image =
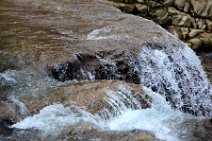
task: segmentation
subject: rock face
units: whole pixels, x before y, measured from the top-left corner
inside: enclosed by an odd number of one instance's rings
[[[20,101],[24,103],[32,114],[36,113],[38,111],[45,106],[50,105],[54,103],[61,103],[64,105],[68,105],[72,104],[84,108],[88,111],[94,114],[101,114],[101,110],[105,108],[110,110],[110,112],[116,114],[113,106],[108,103],[111,98],[109,93],[113,93],[112,95],[116,96],[120,96],[123,101],[125,106],[131,108],[135,109],[142,108],[149,108],[151,105],[151,99],[143,90],[141,85],[127,83],[122,81],[112,80],[101,80],[103,81],[84,82],[66,85],[63,85],[48,91],[39,92],[34,98],[31,96],[24,96],[20,97]],[[130,99],[133,99],[138,102],[134,102]],[[128,94],[129,98],[126,98]]]
[[[211,38],[212,34],[211,35],[212,25],[212,2],[209,0],[167,0],[159,1],[155,0],[141,1],[129,1],[121,0],[119,1],[113,0],[110,1],[120,2],[113,5],[118,7],[125,12],[130,13],[144,17],[153,20],[158,23],[164,27],[173,34],[179,38],[183,40],[193,49],[198,52],[207,52],[212,50],[211,48],[212,44]]]
[[[69,2],[65,0],[50,2],[46,0],[33,2],[20,0],[17,2],[11,1],[2,1],[1,8],[1,39],[1,56],[3,60],[8,62],[9,66],[4,63],[1,64],[1,70],[3,71],[9,68],[25,68],[30,66],[42,71],[48,67],[57,64],[63,63],[69,60],[73,60],[77,59],[77,54],[83,53],[86,54],[94,54],[98,51],[115,51],[120,52],[125,51],[129,52],[131,51],[135,53],[139,50],[140,45],[151,42],[152,43],[156,42],[160,44],[169,43],[181,47],[183,43],[175,41],[176,39],[167,34],[166,31],[159,27],[154,23],[141,18],[123,14],[106,2],[94,1],[96,0],[87,1]],[[8,13],[12,8],[15,13]],[[10,56],[10,61],[6,58]],[[83,9],[77,10],[82,7],[83,5]],[[30,17],[28,13],[32,13]]]
[[[135,141],[161,141],[161,140],[156,138],[155,136],[150,133],[143,131],[139,130],[135,130],[127,132],[106,131],[100,131],[95,128],[96,127],[90,124],[85,123],[83,124],[78,124],[74,126],[68,128],[66,132],[68,133],[66,134],[62,134],[56,138],[50,138],[52,137],[42,138],[44,137],[38,135],[42,134],[39,131],[31,129],[31,130],[24,131],[26,130],[20,130],[16,129],[13,134],[10,138],[3,138],[2,141],[10,141],[29,140],[36,141],[41,140],[46,141],[50,141],[54,140],[61,141],[65,140],[70,141],[86,141],[95,139],[97,140],[112,141],[110,140],[117,141],[124,141],[128,140]],[[1,140],[1,136],[0,138]]]
[[[28,116],[32,116],[40,110],[55,103],[60,103],[62,108],[75,105],[86,109],[93,114],[103,117],[108,118],[105,112],[110,111],[113,117],[120,113],[118,110],[121,106],[134,109],[143,109],[151,107],[151,98],[145,94],[141,85],[137,85],[140,81],[139,75],[136,67],[138,63],[137,57],[140,53],[141,49],[145,47],[153,52],[153,57],[146,60],[152,62],[147,64],[154,65],[155,56],[159,55],[159,59],[168,58],[169,63],[174,61],[173,57],[168,55],[173,53],[173,49],[180,50],[188,49],[184,43],[153,22],[140,17],[125,14],[114,7],[112,3],[104,0],[80,0],[76,1],[64,0],[56,0],[52,1],[46,0],[0,0],[0,60],[0,80],[0,111],[3,111],[0,117],[0,132],[11,135],[11,131],[8,130],[8,125],[11,121],[17,122]],[[71,128],[63,135],[58,135],[58,140],[64,140],[69,134],[74,137],[73,140],[83,140],[95,138],[105,140],[157,140],[152,134],[144,131],[114,132],[97,130],[93,125],[82,124]],[[49,140],[42,137],[40,132],[33,129],[23,130],[14,129],[12,136],[7,138],[0,136],[0,140],[29,140],[35,137],[35,140]],[[206,90],[200,91],[202,95],[206,93],[207,88],[211,86],[207,83],[199,61],[196,62],[190,67],[182,66],[191,72],[195,68],[195,73],[193,78],[198,75],[198,80],[204,80]],[[192,18],[187,15],[182,18],[182,16],[172,22],[178,24],[180,18],[180,25],[192,26]],[[162,4],[156,2],[152,2],[145,6],[140,3],[136,5],[138,11],[149,10],[150,5],[157,7]],[[190,33],[186,28],[182,31],[192,37],[201,34],[201,38],[207,36],[199,30],[195,30]],[[160,22],[165,22],[168,15],[162,9],[156,13],[163,16]],[[198,27],[205,31],[205,26],[204,21],[198,20]],[[186,64],[192,62],[192,58],[187,58],[179,53],[179,58],[187,59]],[[159,80],[164,87],[169,87],[168,82]],[[113,100],[114,96],[118,96],[122,103]],[[190,49],[188,57],[196,56]],[[181,75],[181,66],[177,66],[176,63],[170,63],[176,65]],[[206,104],[202,107],[197,107],[197,109],[201,108],[202,112]],[[168,5],[173,3],[170,1],[166,1]],[[44,111],[45,117],[50,115]],[[210,113],[210,106],[206,112]],[[80,132],[78,132],[80,128],[85,128]],[[208,43],[205,37],[203,42]],[[135,11],[135,7],[129,7]],[[146,78],[150,74],[142,76]],[[194,81],[196,87],[199,84]],[[139,65],[144,69],[146,66]],[[199,43],[199,40],[192,41]],[[185,101],[191,101],[189,98]],[[110,103],[106,101],[111,99]],[[166,48],[166,52],[162,51]],[[72,140],[71,136],[68,140]],[[201,101],[197,104],[202,104]],[[178,79],[184,78],[183,76]]]

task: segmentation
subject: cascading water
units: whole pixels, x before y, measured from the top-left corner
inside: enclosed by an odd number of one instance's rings
[[[180,110],[192,113],[197,115],[212,116],[212,91],[211,86],[203,69],[200,61],[192,50],[186,46],[182,48],[174,48],[167,46],[162,48],[155,45],[145,45],[141,50],[138,58],[140,78],[141,84],[152,88],[152,90],[165,95],[166,99],[169,101],[172,106]]]
[[[136,96],[134,95],[123,86],[119,86],[116,90],[109,90],[107,93],[107,99],[105,100],[106,106],[95,114],[90,113],[85,110],[72,105],[65,107],[63,105],[59,104],[50,105],[42,109],[39,114],[27,118],[13,125],[12,127],[24,129],[35,128],[41,130],[46,135],[56,134],[60,132],[65,128],[80,122],[89,122],[94,124],[102,130],[110,130],[123,131],[137,129],[145,130],[153,133],[160,139],[170,141],[186,140],[184,141],[192,140],[191,134],[187,126],[183,124],[187,119],[195,119],[197,117],[181,112],[181,110],[200,116],[212,116],[212,93],[211,86],[207,79],[200,62],[193,51],[186,46],[182,48],[164,47],[160,47],[156,45],[146,45],[141,48],[140,54],[136,58],[136,63],[130,63],[132,64],[136,64],[133,68],[139,72],[140,81],[145,87],[143,92]],[[142,108],[140,100],[144,93],[150,97],[149,102],[147,102],[148,106],[143,109]]]
[[[141,107],[138,96],[134,96],[123,86],[119,86],[118,91],[108,91],[108,98],[104,101],[112,107],[107,107],[101,110],[97,114],[92,114],[80,108],[73,106],[64,107],[63,105],[59,104],[50,105],[42,109],[39,114],[27,118],[13,125],[12,127],[24,129],[28,129],[33,128],[41,130],[44,136],[56,136],[61,133],[65,129],[72,125],[82,122],[88,122],[94,124],[99,128],[104,131],[105,130],[128,131],[128,130],[139,129],[148,131],[153,133],[159,138],[165,140],[172,141],[176,141],[184,139],[182,138],[188,139],[188,137],[182,133],[187,133],[186,129],[183,131],[179,132],[178,126],[183,123],[186,119],[190,119],[195,118],[190,115],[182,113],[183,112],[173,110],[170,105],[169,106],[164,97],[157,93],[152,92],[149,88],[144,87],[144,92],[138,95],[142,97],[146,94],[151,97],[151,102],[150,107],[145,109],[141,109]]]

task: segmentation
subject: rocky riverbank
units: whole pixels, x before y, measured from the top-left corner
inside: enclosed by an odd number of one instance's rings
[[[119,8],[124,12],[129,13],[149,19],[154,21],[159,24],[170,32],[174,35],[179,38],[185,42],[193,49],[198,52],[212,52],[212,39],[211,41],[212,35],[211,33],[212,29],[212,2],[209,0],[164,0],[160,1],[156,0],[110,0],[116,3],[111,4]]]

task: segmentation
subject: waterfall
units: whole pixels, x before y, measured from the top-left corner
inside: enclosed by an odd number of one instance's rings
[[[88,122],[94,124],[99,129],[107,131],[107,130],[126,131],[137,129],[145,130],[155,134],[159,139],[171,141],[191,140],[191,134],[188,127],[183,123],[189,119],[196,119],[203,116],[210,117],[212,116],[212,91],[211,86],[203,69],[199,59],[191,49],[186,46],[179,48],[168,46],[160,46],[152,44],[148,44],[143,46],[137,56],[129,60],[135,62],[128,62],[128,64],[133,64],[133,71],[137,71],[141,84],[144,85],[143,91],[135,95],[125,87],[127,86],[120,85],[115,89],[111,89],[107,90],[107,97],[102,102],[105,106],[96,113],[90,113],[85,109],[72,105],[64,106],[61,104],[55,104],[44,107],[38,114],[29,117],[11,126],[15,128],[27,129],[34,128],[43,131],[44,136],[56,135],[63,131],[68,127],[81,122]],[[84,68],[83,74],[89,75],[91,79],[89,80],[94,80],[93,71],[87,71]],[[115,75],[120,75],[115,71],[112,79],[119,78]],[[63,71],[64,77],[68,72]],[[114,62],[113,61],[113,66],[118,68]],[[73,69],[78,77],[77,70]],[[80,66],[79,72],[82,73]],[[112,78],[106,76],[103,78]],[[142,99],[146,99],[145,103]]]
[[[200,60],[190,48],[186,46],[182,48],[176,48],[168,46],[162,47],[155,45],[145,45],[141,50],[138,57],[140,78],[141,84],[142,84],[148,87],[151,87],[153,91],[157,92],[164,95],[171,105],[179,110],[182,110],[200,116],[204,115],[209,117],[212,116],[212,89],[210,84],[204,71],[203,70]]]
[[[88,122],[94,124],[95,126],[103,131],[111,130],[122,131],[126,131],[134,129],[139,129],[148,131],[154,133],[159,139],[171,141],[176,141],[181,140],[182,137],[187,138],[183,133],[187,133],[187,129],[184,129],[182,133],[179,133],[178,126],[183,124],[183,120],[195,118],[193,116],[183,113],[177,110],[173,110],[170,105],[166,102],[165,98],[159,94],[151,91],[151,89],[144,87],[144,92],[138,95],[143,96],[146,94],[151,98],[151,106],[145,109],[142,108],[139,96],[133,96],[125,87],[120,85],[117,89],[117,91],[111,91],[106,92],[108,96],[105,102],[112,107],[107,107],[101,110],[97,114],[92,114],[82,109],[72,105],[65,107],[60,104],[55,104],[45,107],[37,114],[31,117],[27,117],[27,118],[11,126],[15,128],[26,129],[34,128],[40,130],[44,136],[57,136],[62,132],[69,127],[81,122]]]

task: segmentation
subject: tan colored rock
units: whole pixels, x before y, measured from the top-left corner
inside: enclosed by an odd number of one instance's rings
[[[173,4],[174,2],[174,0],[164,0],[164,3],[163,4],[167,6],[169,6]]]
[[[156,1],[153,1],[149,0],[148,3],[150,7],[160,7],[162,5]]]
[[[186,0],[175,0],[174,3],[175,7],[177,7],[177,9],[182,10],[183,10],[186,2]]]
[[[179,15],[186,16],[189,15],[185,13],[180,11],[173,7],[169,7],[168,10],[169,14],[174,15]]]
[[[182,17],[182,15],[173,15],[171,21],[172,19],[172,25],[177,26],[178,26],[181,21]],[[183,23],[182,22],[182,24],[183,24]]]
[[[8,139],[5,140],[10,141],[22,140],[26,141],[30,140],[37,141],[60,141],[64,140],[69,141],[90,141],[94,140],[107,141],[162,141],[153,135],[153,134],[146,131],[140,130],[122,131],[112,131],[98,130],[98,129],[95,125],[88,123],[81,122],[72,126],[68,127],[63,131],[59,132],[56,136],[54,135],[47,136],[45,137],[41,136],[41,132],[37,130],[33,129],[21,130],[15,129],[15,133]]]
[[[112,3],[106,1],[96,0],[87,1],[81,0],[76,2],[74,1],[58,0],[54,1],[42,0],[33,1],[17,0],[10,0],[10,5],[7,0],[1,1],[0,10],[1,27],[0,31],[1,35],[1,41],[0,45],[3,52],[8,52],[12,57],[19,56],[16,60],[23,63],[19,65],[23,68],[33,68],[38,69],[41,73],[45,73],[47,67],[62,63],[68,60],[76,60],[76,54],[81,52],[91,54],[95,54],[96,51],[104,50],[130,51],[136,52],[140,50],[140,45],[151,42],[156,42],[155,37],[159,40],[158,44],[164,44],[169,42],[175,44],[176,42],[174,38],[167,35],[166,31],[162,29],[157,25],[151,21],[138,17],[128,15],[123,13],[112,5]],[[8,13],[16,11],[16,16],[14,17]],[[37,11],[30,16],[32,10]],[[83,9],[79,11],[82,7],[83,4]],[[154,33],[161,33],[160,35]],[[13,35],[10,36],[6,36],[11,34]],[[163,41],[160,39],[164,38]]]
[[[138,4],[135,5],[135,6],[138,12],[144,13],[142,12],[147,12],[148,8],[146,5]]]
[[[196,14],[199,16],[206,18],[211,18],[212,16],[212,1],[208,0],[191,0],[191,3],[195,13]]]
[[[193,38],[204,32],[204,30],[200,29],[191,29],[191,31],[190,31],[188,36],[190,37],[188,38]]]
[[[123,3],[119,3],[119,6],[117,6],[121,9],[123,9],[121,10],[128,13],[132,13],[136,7],[134,6],[136,5],[127,4]]]
[[[198,28],[201,29],[206,29],[207,26],[206,25],[204,20],[199,20],[197,23]]]
[[[197,50],[201,45],[201,40],[197,38],[196,38],[189,40],[189,44],[190,42],[192,44],[191,48],[192,46],[192,49]]]
[[[167,21],[168,15],[168,11],[167,11],[163,9],[160,9],[155,12],[155,13],[157,16],[157,18],[160,24],[166,24],[168,20]]]
[[[212,30],[212,21],[210,20],[206,20],[207,28],[208,30]]]
[[[189,31],[189,28],[181,28],[181,31],[183,39],[186,39],[188,35]]]
[[[140,130],[136,130],[120,132],[114,131],[106,131],[90,130],[90,132],[85,132],[84,133],[83,130],[80,131],[76,133],[75,134],[71,132],[68,134],[68,138],[66,138],[67,141],[71,141],[74,139],[71,138],[75,137],[73,138],[77,138],[77,136],[82,136],[80,137],[84,140],[91,140],[96,139],[106,141],[128,141],[126,140],[135,141],[159,141],[161,140],[155,137],[155,136],[150,133]],[[69,139],[70,135],[72,137]],[[83,133],[83,137],[81,134]]]
[[[187,2],[186,2],[183,9],[184,12],[187,13],[190,11],[191,7],[191,5]]]
[[[179,26],[190,27],[193,21],[193,19],[189,16],[183,16],[181,20],[178,24]]]
[[[181,29],[182,28],[174,26],[170,26],[168,29],[169,33],[170,32],[175,36],[179,38],[182,38],[182,34]]]
[[[111,80],[101,80],[103,81],[84,82],[66,85],[63,85],[54,89],[52,89],[46,92],[39,92],[36,97],[30,96],[24,96],[20,97],[20,100],[25,103],[25,104],[31,113],[35,113],[35,111],[38,111],[46,105],[51,104],[57,102],[57,103],[61,103],[64,105],[68,105],[73,104],[79,107],[83,107],[87,109],[87,111],[94,113],[96,113],[102,109],[106,106],[108,106],[106,101],[108,97],[108,95],[107,95],[109,91],[114,91],[115,95],[117,90],[119,92],[123,91],[118,88],[122,87],[131,94],[138,98],[140,102],[142,108],[146,108],[150,106],[150,99],[145,93],[144,95],[143,89],[141,85],[134,84],[130,84],[123,81]],[[43,93],[46,97],[42,97],[44,96],[39,93]]]

